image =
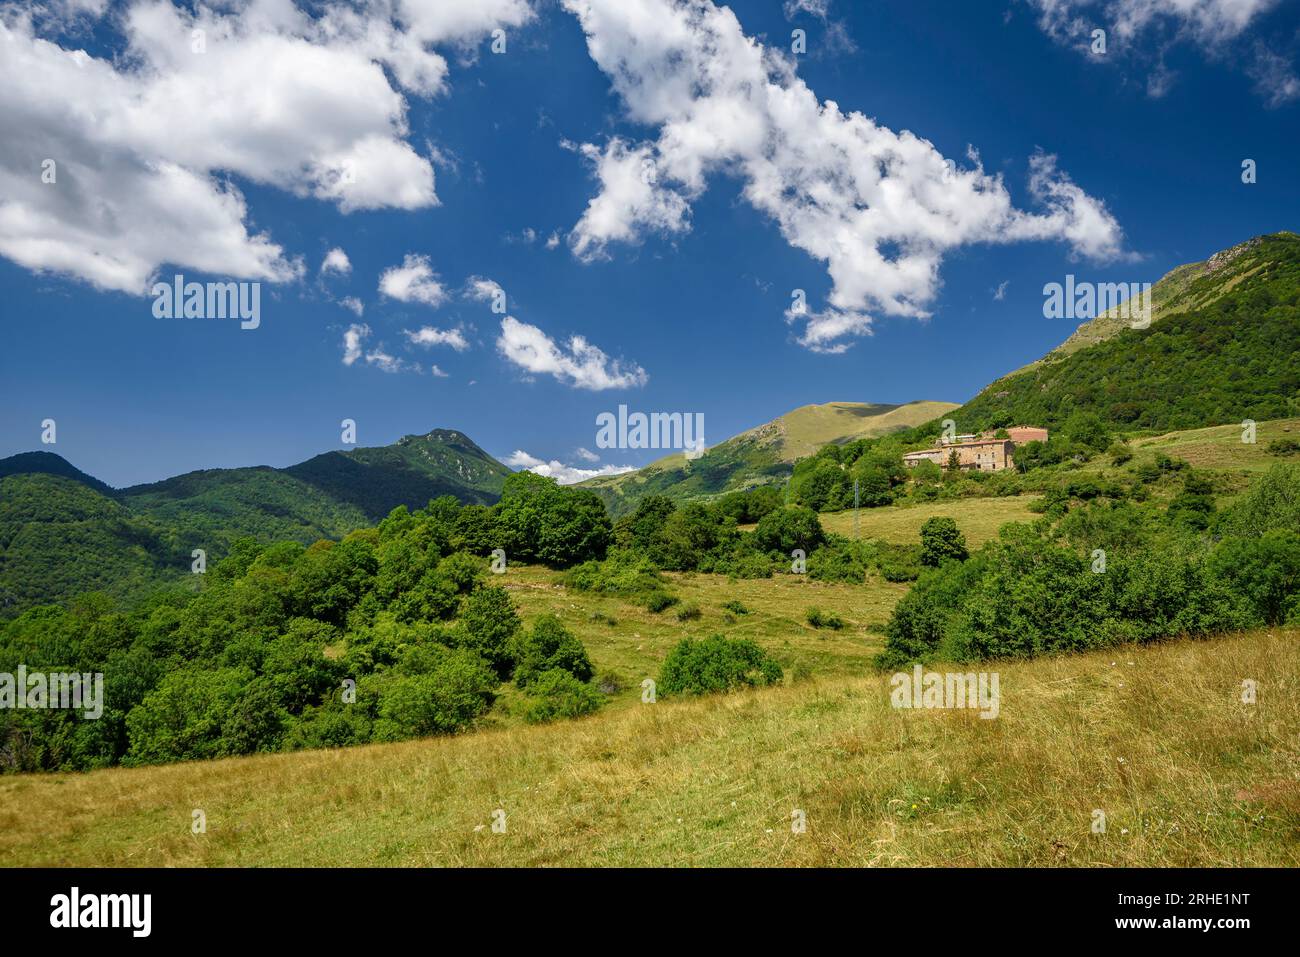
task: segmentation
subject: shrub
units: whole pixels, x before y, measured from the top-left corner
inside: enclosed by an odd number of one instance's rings
[[[1293,439],[1279,439],[1270,442],[1267,448],[1268,454],[1281,457],[1294,455],[1300,452],[1300,443]]]
[[[1289,529],[1272,529],[1255,538],[1230,538],[1222,542],[1212,557],[1211,565],[1216,575],[1237,592],[1247,597],[1260,622],[1270,625],[1278,625],[1292,618],[1300,607],[1300,533]]]
[[[528,686],[529,697],[523,713],[524,720],[529,723],[542,723],[561,718],[571,718],[592,713],[599,709],[601,702],[601,694],[590,685],[581,681],[568,671],[555,667],[538,674]]]
[[[702,615],[700,607],[695,603],[689,603],[679,608],[676,614],[677,619],[682,622],[693,620],[698,620]]]
[[[807,570],[809,578],[813,580],[859,584],[865,580],[870,551],[869,545],[839,536],[830,536],[828,543],[809,556]]]
[[[399,740],[412,737],[451,733],[462,729],[488,710],[494,700],[499,681],[486,661],[466,649],[444,650],[435,665],[424,674],[388,676],[378,679],[379,717],[374,726],[374,739],[384,741]]]
[[[742,603],[737,600],[731,600],[722,605],[723,609],[736,615],[745,615],[749,614],[749,609]]]
[[[663,695],[698,694],[728,691],[738,687],[769,685],[780,680],[782,676],[781,667],[749,639],[727,639],[719,634],[702,640],[684,639],[670,652],[661,670],[657,689]]]
[[[952,661],[1028,656],[1184,635],[1205,635],[1245,626],[1251,620],[1246,601],[1170,537],[1158,546],[1112,557],[1104,574],[1094,573],[1089,557],[1046,539],[1042,528],[1013,524],[968,563],[948,563],[923,575],[915,588],[895,607],[881,663],[887,666],[936,655]]]
[[[938,567],[943,561],[951,559],[963,561],[969,556],[965,540],[953,518],[935,516],[929,519],[923,524],[920,533],[921,547],[920,564],[929,567]]]
[[[677,597],[664,592],[655,592],[648,595],[644,598],[644,604],[648,611],[652,613],[659,613],[676,604],[681,600]]]
[[[773,561],[767,554],[754,550],[741,547],[734,550],[714,563],[712,570],[718,574],[725,574],[733,578],[751,580],[771,578],[773,573]]]
[[[825,612],[815,606],[807,609],[805,616],[808,623],[815,628],[828,628],[834,630],[841,630],[844,626],[844,622],[839,616],[831,612]]]
[[[592,677],[593,669],[585,648],[575,636],[567,630],[556,616],[547,614],[538,617],[530,631],[519,633],[516,637],[513,650],[516,663],[515,680],[520,687],[526,687],[544,672],[558,668],[571,674],[583,683]]]
[[[880,572],[885,581],[893,583],[900,583],[914,581],[918,579],[921,569],[914,565],[893,559],[883,559],[879,565]]]

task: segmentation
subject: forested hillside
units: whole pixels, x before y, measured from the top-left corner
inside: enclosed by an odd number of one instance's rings
[[[1242,245],[1230,258],[1221,254],[1191,270],[1182,266],[1163,281],[1177,286],[1177,294],[1168,294],[1149,329],[1134,329],[1124,324],[1113,325],[1096,344],[1054,352],[1032,366],[995,381],[951,415],[962,432],[1018,424],[1058,427],[1076,412],[1092,413],[1116,428],[1168,431],[1290,416],[1300,410],[1300,235],[1280,232]]]
[[[354,530],[376,524],[399,505],[414,510],[445,494],[465,503],[489,504],[497,500],[509,471],[460,432],[435,429],[425,435],[407,436],[390,446],[326,453],[285,469],[262,467],[203,470],[117,491],[50,452],[21,453],[0,462],[0,617],[36,603],[62,600],[93,589],[121,597],[139,596],[159,583],[182,581],[190,574],[193,550],[200,549],[214,562],[227,554],[234,541],[247,537],[263,542],[292,541],[307,544],[323,539],[339,539]]]

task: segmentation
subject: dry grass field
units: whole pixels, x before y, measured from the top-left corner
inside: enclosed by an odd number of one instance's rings
[[[586,719],[387,745],[132,769],[0,779],[0,861],[13,865],[825,865],[1300,866],[1300,635],[1292,629],[997,665],[1001,691],[1000,716],[984,721],[973,712],[892,709],[885,675],[813,677],[781,688],[610,709]],[[1242,704],[1241,682],[1258,682],[1258,703]],[[193,809],[206,812],[207,833],[190,833]],[[806,833],[792,833],[791,814],[806,814]],[[505,811],[505,833],[491,830],[495,810]],[[1096,810],[1106,814],[1105,834],[1091,829]]]

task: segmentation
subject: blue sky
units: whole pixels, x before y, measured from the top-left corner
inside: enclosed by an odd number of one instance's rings
[[[735,2],[740,34],[788,55],[759,107],[717,72],[740,78],[729,17],[711,4],[640,0],[649,18],[628,24],[594,0],[560,3],[492,0],[455,16],[456,0],[419,19],[416,0],[355,8],[415,46],[385,53],[327,36],[283,0],[234,3],[221,11],[77,0],[43,9],[3,6],[6,30],[31,52],[0,68],[11,92],[0,97],[0,279],[6,342],[0,357],[0,456],[43,447],[117,487],[200,468],[293,463],[339,445],[339,420],[356,419],[360,446],[439,428],[458,428],[503,461],[517,451],[571,468],[643,465],[659,452],[595,450],[596,415],[617,409],[702,412],[710,444],[808,402],[962,400],[1068,337],[1075,322],[1044,319],[1042,286],[1071,274],[1094,281],[1145,281],[1257,234],[1300,227],[1300,86],[1293,77],[1300,32],[1296,2],[1203,0],[1134,24],[1126,3],[1052,2]],[[153,317],[148,281],[180,273],[193,280],[260,279],[261,326]],[[662,73],[646,23],[691,52],[716,89],[715,113],[701,110],[690,83]],[[812,179],[857,171],[880,150],[892,153],[887,209]],[[341,186],[320,170],[376,129],[387,143]],[[194,74],[182,48],[202,24],[222,69]],[[617,179],[617,159],[649,159],[656,176],[647,196]],[[771,105],[800,90],[840,112],[777,116]],[[504,289],[513,333],[470,286],[487,279]],[[81,90],[88,68],[59,50],[87,50],[104,74]],[[851,249],[860,242],[904,261],[875,267]],[[787,317],[793,289],[805,289],[811,317]],[[933,174],[934,156],[956,161],[956,186]],[[350,269],[321,275],[325,255],[343,249]],[[40,446],[41,420],[57,420],[58,445]],[[1096,25],[1108,29],[1105,55],[1086,49]],[[40,184],[40,159],[59,162],[57,183]],[[751,127],[788,150],[748,146]],[[793,29],[807,31],[807,53],[789,54]],[[258,40],[271,34],[287,45],[270,59]],[[1241,162],[1256,160],[1258,182],[1242,184]],[[845,118],[853,111],[875,120],[868,134]],[[495,28],[505,29],[506,52],[490,51]],[[600,351],[573,353],[573,335]],[[824,250],[849,243],[838,261]]]

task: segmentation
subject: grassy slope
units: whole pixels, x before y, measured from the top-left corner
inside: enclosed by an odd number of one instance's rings
[[[830,403],[806,406],[712,446],[698,458],[689,462],[683,453],[670,454],[634,472],[588,480],[582,484],[596,492],[616,516],[633,510],[643,496],[662,493],[677,500],[711,497],[730,491],[787,480],[795,460],[813,453],[822,445],[878,436],[928,422],[956,408],[955,403],[920,401],[897,406],[850,403]]]
[[[987,722],[968,712],[893,710],[885,677],[823,678],[763,691],[615,709],[578,721],[381,746],[66,775],[0,778],[0,860],[12,865],[894,865],[1300,865],[1300,764],[1294,745],[1300,730],[1300,662],[1292,630],[1000,665],[1001,717]],[[1258,705],[1238,701],[1243,676],[1259,681]],[[1089,832],[1094,808],[1106,811],[1109,828],[1103,836]],[[807,834],[791,834],[790,814],[796,807],[807,813]],[[485,827],[498,806],[508,813],[507,834]],[[204,809],[209,833],[191,835],[191,811]]]
[[[1256,428],[1256,442],[1252,444],[1242,443],[1243,428],[1238,424],[1175,432],[1134,440],[1131,444],[1138,458],[1144,451],[1154,457],[1160,454],[1183,459],[1198,468],[1236,472],[1247,475],[1266,471],[1276,463],[1288,460],[1268,453],[1267,448],[1270,442],[1280,439],[1300,440],[1300,419],[1291,418],[1258,422]]]
[[[699,619],[683,622],[676,619],[677,606],[656,615],[616,597],[586,595],[562,589],[559,574],[537,567],[509,569],[504,581],[526,622],[545,612],[554,613],[584,642],[599,674],[614,673],[624,690],[614,695],[613,705],[639,702],[642,679],[657,676],[666,654],[683,636],[702,637],[718,633],[751,639],[773,653],[785,668],[801,674],[834,675],[860,674],[870,667],[870,657],[883,646],[883,630],[895,603],[906,593],[908,585],[883,582],[877,576],[861,587],[819,582],[795,575],[778,575],[770,579],[729,581],[726,577],[701,574],[666,574],[683,605],[695,603],[703,613]],[[839,614],[847,626],[839,631],[814,629],[805,622],[805,611],[812,605]],[[723,603],[739,600],[750,612],[728,620]],[[594,614],[615,619],[614,626]]]
[[[969,547],[974,548],[997,536],[998,528],[1009,522],[1030,522],[1040,517],[1028,508],[1040,496],[1032,494],[1017,496],[939,501],[904,506],[893,506],[860,510],[858,522],[859,537],[863,539],[876,538],[890,543],[915,544],[919,541],[920,526],[929,518],[939,516],[953,518],[965,536]],[[853,510],[821,514],[820,519],[826,531],[852,537],[854,529]]]
[[[1169,316],[1209,306],[1264,268],[1262,263],[1251,258],[1264,237],[1256,237],[1217,253],[1205,261],[1186,264],[1176,267],[1152,285],[1150,293],[1151,321],[1153,325]],[[1133,320],[1122,308],[1113,309],[1081,324],[1048,358],[1067,355],[1113,338],[1129,328]],[[1222,275],[1222,281],[1197,282],[1210,277],[1212,281],[1217,275]],[[1040,359],[1023,368],[1030,368],[1045,361]],[[1294,233],[1285,232],[1277,235],[1294,237]]]

